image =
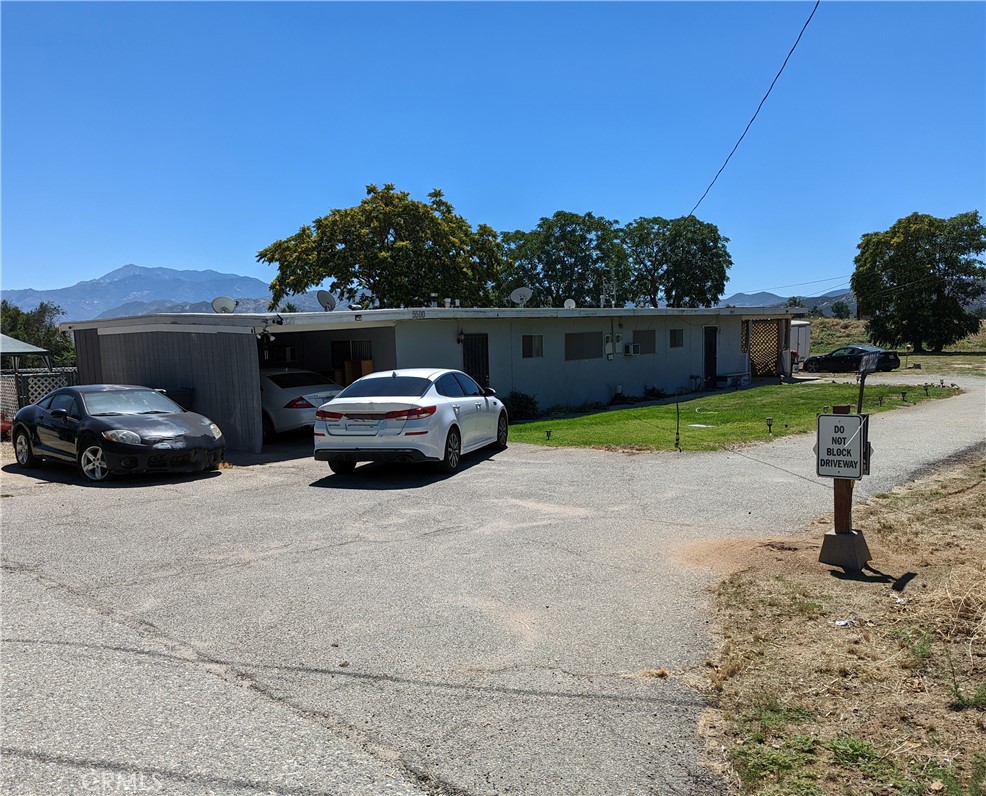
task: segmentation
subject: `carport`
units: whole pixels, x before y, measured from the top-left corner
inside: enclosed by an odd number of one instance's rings
[[[208,416],[221,425],[230,450],[258,453],[262,450],[262,437],[259,370],[263,367],[295,367],[319,372],[344,385],[376,367],[395,367],[394,321],[382,317],[364,324],[360,313],[266,313],[260,314],[166,314],[61,324],[62,330],[74,334],[78,355],[80,383],[121,383],[142,384],[167,391],[187,408]]]

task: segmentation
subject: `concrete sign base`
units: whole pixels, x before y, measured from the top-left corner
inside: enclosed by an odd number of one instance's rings
[[[872,559],[862,532],[857,530],[846,532],[837,532],[833,530],[825,533],[819,559],[820,563],[841,567],[847,570],[860,571]]]

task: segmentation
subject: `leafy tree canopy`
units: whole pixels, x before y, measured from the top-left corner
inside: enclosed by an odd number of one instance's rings
[[[350,301],[358,299],[365,305],[384,307],[423,306],[431,302],[431,294],[460,300],[463,307],[489,304],[490,291],[503,263],[503,249],[496,231],[484,224],[473,230],[437,189],[430,193],[428,203],[411,199],[409,193],[396,191],[393,184],[385,184],[382,189],[373,184],[366,187],[367,196],[358,206],[335,210],[303,227],[293,236],[272,243],[257,254],[258,261],[278,265],[278,274],[271,283],[273,309],[287,295],[302,293],[328,280],[328,287]]]
[[[532,288],[533,296],[527,306],[542,307],[561,307],[566,299],[572,299],[580,306],[599,306],[601,297],[605,295],[607,304],[623,305],[628,299],[627,287],[630,273],[624,250],[618,239],[617,222],[588,213],[581,215],[571,212],[559,211],[549,218],[542,218],[534,230],[503,233],[508,259],[503,286],[504,293],[523,286]]]
[[[50,352],[53,366],[69,367],[76,365],[76,355],[72,338],[58,329],[56,319],[63,314],[62,308],[52,303],[42,302],[33,310],[25,311],[3,299],[0,303],[0,327],[3,333],[18,340],[44,349]]]
[[[851,315],[851,307],[846,301],[839,299],[832,304],[831,310],[834,317],[840,319],[848,319]]]
[[[860,316],[869,318],[868,331],[872,342],[891,348],[911,344],[916,352],[927,346],[936,351],[978,330],[978,318],[965,308],[986,291],[986,271],[980,256],[986,249],[986,231],[976,210],[945,219],[918,213],[899,219],[887,231],[863,234],[859,244],[851,283]]]
[[[671,220],[660,217],[641,217],[626,225],[620,233],[631,267],[634,292],[638,302],[657,306],[661,296],[669,307],[710,307],[718,302],[725,288],[728,268],[733,264],[726,245],[730,240],[721,235],[716,225],[702,221],[692,215]]]

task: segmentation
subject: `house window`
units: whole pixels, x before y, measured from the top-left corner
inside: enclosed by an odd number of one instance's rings
[[[684,346],[684,329],[670,329],[670,348],[679,348]]]
[[[656,353],[656,334],[654,330],[634,330],[633,335],[632,342],[639,347],[639,354],[652,354]]]
[[[543,335],[522,335],[522,358],[528,358],[543,357]]]
[[[602,332],[586,332],[584,333],[569,333],[565,335],[565,360],[579,360],[601,358],[603,351]]]

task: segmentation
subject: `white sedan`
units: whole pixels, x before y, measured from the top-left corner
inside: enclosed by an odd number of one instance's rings
[[[436,462],[442,471],[452,473],[458,469],[461,455],[489,445],[502,449],[507,446],[508,428],[507,410],[491,388],[484,388],[466,374],[456,370],[419,368],[372,373],[354,382],[333,399],[317,409],[314,430],[314,459],[327,462],[332,471],[339,474],[352,472],[359,461]]]
[[[260,370],[262,417],[263,433],[265,441],[272,439],[275,434],[314,426],[316,408],[339,393],[343,388],[322,374],[297,368],[265,368]]]

